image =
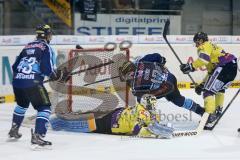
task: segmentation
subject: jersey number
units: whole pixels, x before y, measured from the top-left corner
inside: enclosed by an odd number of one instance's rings
[[[167,80],[167,74],[164,73],[155,69],[152,71],[152,77],[151,82],[156,83],[160,83],[161,85],[162,82]]]
[[[36,62],[36,58],[35,57],[31,57],[29,58],[25,57],[23,58],[22,58],[17,68],[19,73],[20,72],[21,72],[25,74],[29,74],[32,73],[33,66]]]

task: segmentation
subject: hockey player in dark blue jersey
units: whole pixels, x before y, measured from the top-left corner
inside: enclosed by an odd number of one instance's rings
[[[155,53],[146,55],[134,63],[130,61],[124,63],[119,69],[120,79],[123,81],[127,81],[127,84],[131,87],[132,92],[137,98],[138,103],[144,94],[151,94],[157,97],[158,99],[164,97],[169,101],[180,107],[187,109],[196,113],[202,116],[205,111],[200,105],[196,103],[192,100],[181,95],[177,87],[177,80],[175,76],[165,67],[166,59],[157,53]]]
[[[37,109],[37,115],[35,125],[35,131],[31,130],[32,134],[31,144],[39,146],[51,146],[51,142],[43,140],[43,137],[46,135],[48,122],[49,122],[49,117],[51,113],[51,104],[49,99],[48,94],[43,84],[44,77],[47,76],[52,80],[61,80],[64,74],[63,71],[56,70],[55,65],[55,55],[54,51],[49,44],[52,38],[52,31],[49,25],[38,25],[36,29],[36,40],[26,45],[17,58],[15,62],[12,66],[13,74],[13,82],[12,80],[13,89],[17,105],[14,110],[12,122],[12,126],[8,134],[10,138],[20,139],[22,135],[19,132],[19,128],[24,118],[25,113],[30,104],[30,102],[36,111]]]

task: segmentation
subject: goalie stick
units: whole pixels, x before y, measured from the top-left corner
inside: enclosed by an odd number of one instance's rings
[[[203,115],[200,123],[198,127],[195,131],[187,131],[177,132],[173,133],[174,138],[175,137],[186,136],[190,136],[197,135],[201,133],[208,118],[207,114],[206,116],[207,113],[205,112],[204,114],[206,115]],[[240,89],[238,89],[238,90],[228,104],[221,115],[220,116],[216,121],[212,127],[208,127],[208,130],[213,130],[220,120],[225,113],[231,105],[236,98],[240,91]]]
[[[209,113],[205,112],[202,117],[200,122],[197,128],[194,130],[179,131],[175,131],[173,134],[173,137],[178,137],[187,136],[185,137],[191,136],[195,136],[201,134],[201,132],[202,132],[207,121],[209,116]]]
[[[177,131],[173,131],[172,135],[168,135],[172,132],[171,129],[172,128],[164,127],[158,127],[153,130],[155,130],[154,133],[156,133],[155,136],[137,136],[139,135],[129,136],[132,138],[145,138],[162,139],[170,138],[185,137],[196,136],[200,134],[202,132],[206,122],[208,122],[207,121],[209,114],[205,112],[202,117],[198,127],[194,130],[189,130]],[[121,137],[122,139],[126,139],[130,137]],[[161,137],[162,132],[163,134]]]
[[[163,32],[163,37],[165,41],[171,50],[172,52],[180,63],[181,64],[183,64],[181,60],[178,55],[177,55],[175,51],[169,42],[166,35],[167,35],[168,29],[170,24],[170,20],[168,19],[165,24]],[[195,86],[196,84],[196,83],[190,74],[189,73],[187,74],[193,83]]]
[[[184,137],[195,136],[200,135],[203,130],[204,127],[208,119],[209,115],[209,114],[205,112],[202,117],[200,122],[198,126],[195,130],[189,130],[177,131],[173,131],[172,136],[172,137],[176,138],[177,137]],[[167,136],[169,136],[167,132],[166,131],[167,130],[163,131],[159,131],[161,130],[157,131],[160,132],[160,134],[159,136],[153,137],[152,138],[160,139],[164,138],[164,137],[161,137],[161,134],[162,133],[166,132],[165,134],[165,139],[166,138],[172,138]],[[162,129],[164,128],[160,128],[158,129]],[[141,137],[141,138],[145,138],[145,137]],[[146,138],[150,138],[148,137],[146,137]]]

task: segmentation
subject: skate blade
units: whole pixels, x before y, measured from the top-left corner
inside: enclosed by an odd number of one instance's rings
[[[15,142],[20,141],[18,140],[22,137],[18,138],[8,136],[7,140],[5,141],[8,142]]]
[[[48,150],[52,150],[52,146],[50,145],[42,146],[35,144],[31,144],[30,148],[34,151]]]

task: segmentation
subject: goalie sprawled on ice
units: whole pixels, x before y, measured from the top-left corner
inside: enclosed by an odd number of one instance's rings
[[[141,102],[137,104],[133,107],[123,108],[118,108],[111,112],[101,118],[95,119],[89,114],[85,119],[73,120],[68,120],[58,117],[53,118],[50,120],[53,130],[63,130],[79,132],[91,132],[108,134],[131,135],[135,135],[141,137],[153,137],[170,138],[173,132],[173,128],[167,126],[159,123],[160,118],[155,106],[157,100],[155,96],[149,95],[147,94],[142,97]]]

